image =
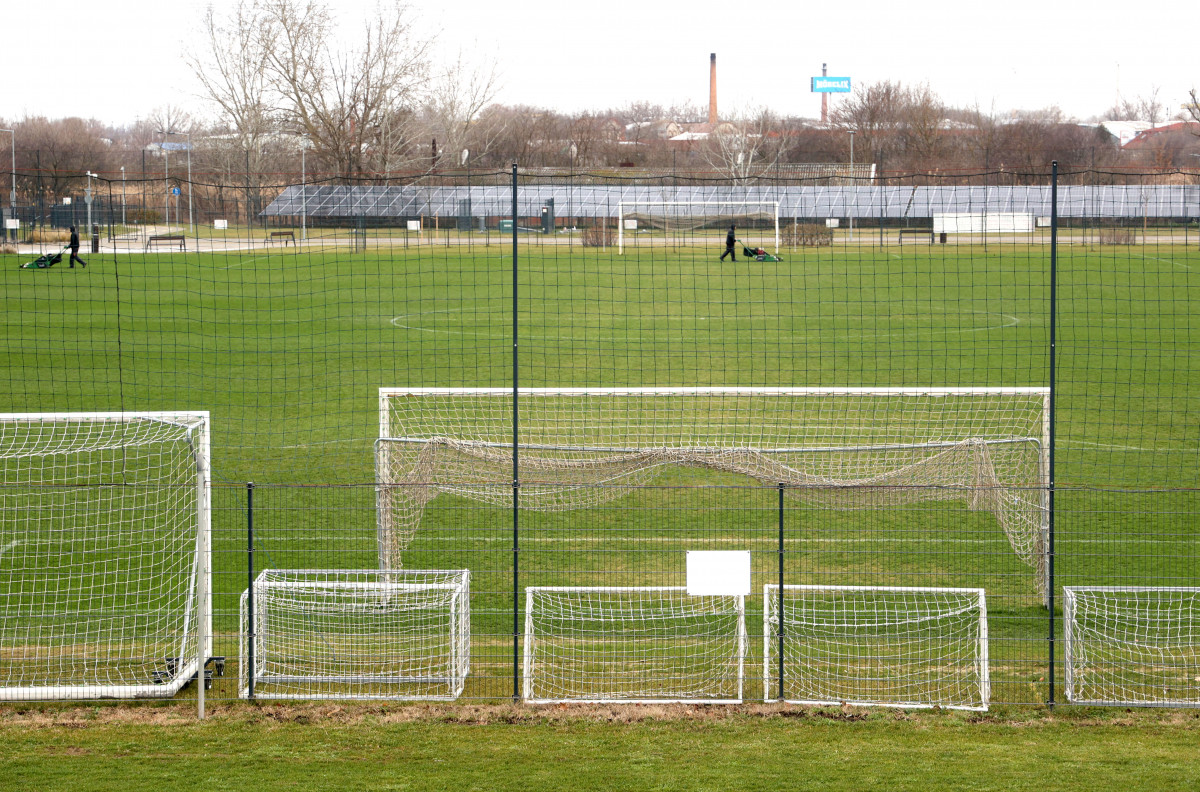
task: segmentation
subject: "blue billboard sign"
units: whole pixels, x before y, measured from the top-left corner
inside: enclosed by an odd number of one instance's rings
[[[851,92],[851,78],[847,77],[837,77],[820,76],[812,78],[812,92],[818,93]]]

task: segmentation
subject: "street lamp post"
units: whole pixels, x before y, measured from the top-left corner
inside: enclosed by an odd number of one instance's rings
[[[850,177],[852,189],[855,185],[854,178],[854,138],[856,130],[849,130],[850,140]],[[848,208],[849,234],[849,241],[854,242],[854,224],[853,199]]]
[[[192,146],[191,133],[168,129],[166,130],[156,130],[156,133],[165,136],[161,147],[164,153],[164,179],[167,189],[167,195],[165,202],[167,213],[167,222],[169,226],[169,197],[170,193],[169,178],[169,150],[167,146],[166,136],[173,135],[181,135],[186,137],[188,196],[189,222],[189,232],[194,231],[191,153]],[[178,223],[178,200],[176,206],[176,220]]]
[[[302,166],[302,192],[301,215],[301,241],[306,241],[306,202],[307,198],[306,191],[306,153],[309,142],[307,138],[302,138],[301,144]]]
[[[87,233],[92,234],[92,210],[93,196],[91,183],[91,179],[98,176],[90,171],[86,171],[87,181],[87,186],[85,190],[85,197],[87,224]]]
[[[15,219],[16,217],[15,205],[16,201],[15,176],[15,130],[11,129],[0,129],[0,132],[6,132],[10,134],[12,140],[11,151],[11,186],[9,196],[9,201],[11,217]]]
[[[125,233],[124,228],[126,224],[126,183],[125,166],[120,167],[122,182],[122,233]]]

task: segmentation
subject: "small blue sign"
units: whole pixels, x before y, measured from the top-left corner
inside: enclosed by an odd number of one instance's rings
[[[171,190],[172,195],[177,196],[181,195],[180,194],[180,188],[174,186]]]
[[[824,93],[839,92],[851,92],[851,78],[847,77],[836,77],[820,76],[812,78],[812,92]]]

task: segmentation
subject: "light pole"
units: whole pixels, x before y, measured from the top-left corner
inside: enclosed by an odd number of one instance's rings
[[[471,241],[473,230],[473,214],[471,197],[469,155],[469,149],[463,148],[461,155],[461,165],[466,168],[466,177],[467,195],[466,199],[467,217],[467,226],[466,230],[468,239],[468,247],[471,248]]]
[[[11,187],[9,197],[10,211],[12,218],[16,218],[15,204],[16,200],[15,179],[15,130],[11,129],[0,129],[0,132],[6,132],[10,134],[12,142],[11,149],[12,150],[11,169],[10,173],[11,177]]]
[[[854,178],[854,137],[856,130],[849,130],[850,140],[850,177],[852,189],[855,185]],[[848,209],[849,231],[849,241],[853,242],[854,238],[854,223],[853,202],[852,200]]]
[[[120,167],[122,182],[122,233],[125,233],[124,227],[126,224],[126,183],[125,166]]]
[[[91,179],[98,176],[90,171],[86,171],[87,180],[87,187],[85,190],[85,200],[87,216],[87,233],[92,234],[92,208],[93,196],[92,192]]]
[[[165,159],[164,170],[164,179],[167,184],[168,197],[170,193],[168,174],[169,151],[167,147],[166,136],[173,135],[181,135],[186,137],[188,196],[189,220],[189,232],[194,231],[191,155],[192,144],[190,132],[184,132],[169,129],[165,130],[156,130],[156,133],[165,136],[161,146],[164,152]],[[178,223],[178,201],[176,207],[176,219]],[[169,226],[169,203],[168,206],[168,222]]]
[[[165,138],[167,133],[161,130],[156,130],[157,133],[164,136],[163,142],[159,144],[164,156],[164,219],[169,231],[170,222],[169,199],[170,194],[169,175],[169,150],[167,146]]]
[[[301,216],[301,241],[306,241],[306,153],[309,142],[307,138],[301,138],[301,145],[302,167],[302,193]]]

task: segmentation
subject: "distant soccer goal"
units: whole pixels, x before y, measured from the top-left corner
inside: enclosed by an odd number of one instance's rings
[[[469,570],[395,570],[264,570],[242,597],[239,695],[243,698],[282,699],[342,699],[453,700],[462,694],[470,664]]]
[[[126,413],[82,413],[0,414],[0,700],[169,698],[200,673],[211,651],[210,574],[207,566],[210,526],[209,426],[207,413],[135,412]]]
[[[984,589],[788,585],[781,591],[776,583],[764,587],[764,700],[781,697],[792,703],[827,704],[987,710],[990,698],[986,603]]]
[[[690,596],[684,587],[527,587],[524,650],[524,700],[535,703],[578,702],[613,703],[740,703],[743,697],[746,640],[743,596]]]
[[[787,495],[824,508],[855,510],[885,509],[925,501],[957,500],[994,516],[1016,555],[1034,570],[1034,589],[1046,597],[1045,535],[1048,523],[1048,472],[1049,392],[1043,388],[697,388],[501,389],[380,389],[380,436],[376,448],[380,564],[396,569],[428,503],[441,492],[507,507],[513,503],[513,475],[521,478],[520,505],[527,510],[552,511],[586,508],[621,497],[676,465],[745,475],[767,486],[787,485]],[[518,415],[518,470],[513,469],[514,407]]]
[[[648,232],[652,232],[645,244],[678,246],[723,245],[724,236],[730,225],[737,225],[736,257],[742,257],[742,245],[777,252],[780,244],[779,201],[709,200],[705,201],[622,201],[618,203],[618,252],[623,253],[627,244]],[[722,248],[714,248],[718,255]]]
[[[1098,705],[1200,707],[1200,587],[1064,587],[1067,699],[1073,703]]]

